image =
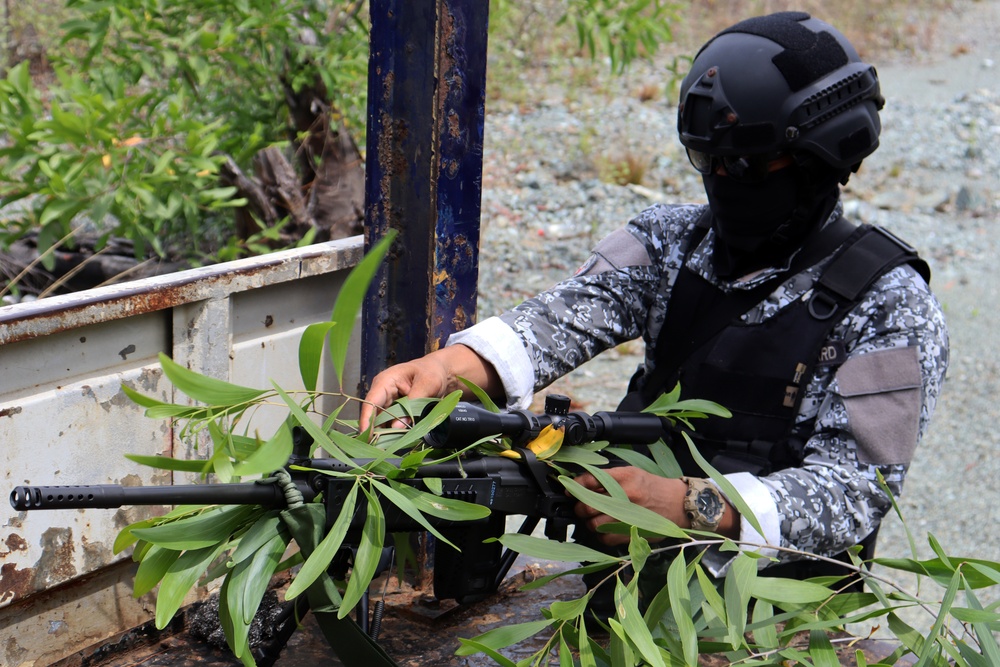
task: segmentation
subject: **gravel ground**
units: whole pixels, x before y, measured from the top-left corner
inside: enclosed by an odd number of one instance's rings
[[[1000,26],[1000,2],[980,0],[941,17],[934,54],[876,60],[888,104],[883,112],[882,145],[844,191],[847,211],[863,221],[887,227],[916,246],[932,266],[932,285],[947,313],[951,334],[951,362],[947,383],[933,423],[914,461],[900,505],[923,558],[932,555],[925,534],[932,533],[951,554],[1000,560],[1000,513],[997,508],[1000,461],[997,456],[998,355],[992,346],[994,332],[1000,330],[996,227],[1000,204],[1000,53],[995,36]],[[498,103],[488,108],[481,264],[480,319],[492,315],[570,274],[585,259],[594,243],[654,201],[704,201],[704,194],[675,137],[674,107],[663,98],[642,102],[632,92],[657,73],[639,72],[594,92],[581,92],[543,78],[531,103]],[[641,355],[638,342],[604,354],[549,388],[572,395],[586,410],[612,409]],[[647,164],[641,186],[616,186],[601,178],[608,165],[629,156]],[[905,557],[909,552],[902,522],[891,516],[885,523],[880,540],[880,555]]]

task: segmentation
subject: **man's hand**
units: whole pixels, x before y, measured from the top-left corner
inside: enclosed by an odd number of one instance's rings
[[[458,378],[465,378],[479,386],[492,396],[503,393],[502,384],[492,366],[472,350],[464,345],[453,345],[436,351],[415,360],[395,365],[376,375],[361,407],[359,421],[359,427],[362,432],[368,430],[378,410],[387,408],[396,400],[404,396],[415,398],[442,397],[456,390],[466,390],[465,386]],[[391,425],[395,428],[405,427],[404,423],[397,420]]]
[[[620,485],[632,503],[652,510],[683,528],[690,528],[690,521],[683,508],[683,501],[689,486],[680,479],[664,478],[634,467],[614,467],[606,470]],[[579,501],[573,510],[589,530],[596,531],[600,525],[618,521]],[[719,526],[719,534],[738,539],[740,522],[738,512],[727,502],[722,521]],[[574,478],[580,484],[591,491],[606,493],[604,487],[589,472]],[[627,543],[630,538],[626,535],[608,533],[600,535],[599,539],[608,546]]]

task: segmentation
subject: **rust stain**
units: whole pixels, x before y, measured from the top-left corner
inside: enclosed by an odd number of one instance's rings
[[[26,540],[18,534],[12,533],[6,538],[5,543],[8,549],[7,554],[0,554],[0,555],[4,555],[12,553],[16,551],[25,551],[28,547]]]
[[[454,109],[448,111],[447,116],[447,122],[449,134],[455,139],[459,139],[461,136],[461,122],[459,114]]]
[[[42,553],[34,569],[34,576],[31,581],[32,591],[42,590],[67,580],[77,575],[77,571],[73,561],[73,529],[67,528],[51,527],[44,532],[41,539]]]
[[[84,567],[86,571],[95,571],[111,562],[114,555],[112,550],[108,544],[100,541],[96,542],[92,542],[84,536],[81,540],[83,551]]]
[[[24,597],[35,591],[32,586],[36,574],[34,569],[18,569],[15,563],[5,563],[0,568],[0,603],[4,603]]]
[[[0,409],[0,418],[5,417],[12,417],[15,415],[19,414],[24,410],[19,406],[14,406],[12,407]]]
[[[467,314],[462,306],[458,305],[456,308],[452,321],[453,326],[455,331],[463,331],[469,324],[469,319]]]
[[[57,301],[53,304],[26,310],[22,309],[0,316],[0,325],[11,323],[18,325],[10,328],[0,326],[0,343],[7,344],[79,328],[83,325],[125,318],[164,310],[203,299],[208,292],[262,276],[266,276],[289,261],[281,256],[240,268],[227,267],[224,273],[214,274],[196,270],[181,272],[172,280],[156,285],[155,290],[143,285],[126,287],[109,295],[82,296],[71,301]]]

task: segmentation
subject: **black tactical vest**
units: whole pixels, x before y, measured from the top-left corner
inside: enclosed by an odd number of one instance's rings
[[[711,400],[732,411],[732,418],[698,420],[695,432],[688,431],[701,453],[720,473],[747,472],[762,476],[778,470],[803,464],[803,446],[813,429],[813,420],[795,424],[806,384],[819,366],[837,367],[846,359],[845,342],[829,339],[830,331],[861,299],[875,281],[894,267],[909,262],[929,284],[930,270],[913,248],[883,229],[870,226],[855,227],[842,218],[815,235],[798,254],[789,271],[752,290],[726,294],[686,268],[687,258],[672,292],[667,317],[657,340],[657,367],[639,392],[636,388],[641,372],[634,378],[619,410],[638,410],[681,382],[682,397]],[[755,325],[744,325],[740,316],[761,302],[783,282],[833,255],[807,297],[787,305],[775,316]],[[767,569],[769,575],[805,577],[836,573],[818,564],[793,563]],[[673,450],[685,475],[704,476],[679,436]],[[705,215],[690,248],[695,249],[708,228]],[[873,556],[875,534],[864,542],[863,559]]]
[[[753,289],[724,293],[687,268],[682,269],[672,292],[667,317],[657,340],[657,366],[640,391],[635,391],[640,375],[634,377],[620,410],[640,409],[680,382],[683,397],[715,401],[733,412],[733,418],[700,420],[692,436],[701,451],[723,473],[743,471],[761,475],[802,463],[802,445],[812,430],[812,423],[795,423],[806,384],[819,366],[837,367],[846,359],[845,342],[829,339],[830,331],[861,299],[875,281],[894,267],[908,262],[929,282],[929,269],[913,248],[881,228],[852,225],[841,218],[811,238],[788,271]],[[805,299],[794,301],[771,318],[755,325],[744,325],[740,316],[761,302],[782,283],[833,255]],[[707,222],[704,217],[690,246],[693,252],[706,230]],[[700,474],[697,466],[690,470],[681,460],[685,474]]]

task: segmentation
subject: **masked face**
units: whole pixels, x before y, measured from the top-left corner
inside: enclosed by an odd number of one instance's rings
[[[794,211],[799,204],[798,191],[799,181],[794,167],[790,166],[772,171],[762,181],[754,183],[744,183],[724,175],[714,173],[702,175],[710,208],[714,218],[714,227],[719,238],[733,251],[744,253],[752,253],[762,249],[771,241],[777,231],[791,221]]]

